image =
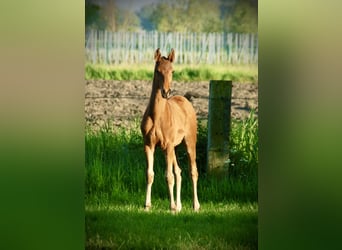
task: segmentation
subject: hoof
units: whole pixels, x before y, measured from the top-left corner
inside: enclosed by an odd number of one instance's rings
[[[199,212],[200,208],[200,204],[197,204],[193,206],[193,210],[196,212]]]
[[[145,211],[147,212],[151,210],[151,205],[145,205],[144,207],[144,211]]]
[[[171,212],[171,213],[175,214],[180,212],[182,210],[180,209],[174,208],[170,210]]]
[[[174,205],[170,207],[171,212],[173,213],[177,213],[181,211],[182,207],[181,205],[179,206]]]

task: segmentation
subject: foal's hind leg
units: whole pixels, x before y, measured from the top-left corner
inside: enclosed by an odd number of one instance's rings
[[[170,202],[170,207],[171,211],[177,211],[176,205],[174,199],[174,195],[173,191],[174,187],[174,179],[173,168],[174,160],[175,156],[174,147],[170,146],[166,149],[165,153],[166,163],[166,171],[165,175],[168,186]]]
[[[175,153],[175,149],[173,152],[174,156],[173,159],[173,163],[174,171],[176,179],[176,210],[177,212],[181,211],[182,207],[181,200],[181,183],[182,179],[181,174],[181,170],[179,166],[178,165]]]
[[[193,189],[193,208],[196,212],[200,209],[200,205],[198,200],[197,191],[198,172],[196,162],[196,135],[191,137],[186,137],[184,141],[185,141],[185,145],[186,145],[190,168],[190,174],[192,179]]]

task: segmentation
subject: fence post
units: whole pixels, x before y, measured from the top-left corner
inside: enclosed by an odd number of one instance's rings
[[[208,158],[207,167],[208,174],[213,175],[219,177],[228,171],[229,147],[229,138],[231,123],[231,101],[232,85],[232,81],[216,80],[211,80],[210,83],[209,106],[208,123],[208,143],[207,154]]]

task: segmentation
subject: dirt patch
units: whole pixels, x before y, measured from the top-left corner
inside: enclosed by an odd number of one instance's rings
[[[85,88],[85,117],[86,125],[95,129],[109,122],[116,127],[127,127],[134,121],[140,122],[143,114],[148,103],[151,90],[152,81],[144,81],[140,80],[128,81],[102,80],[87,80]],[[253,108],[258,114],[258,84],[233,83],[231,106],[231,115],[233,119],[245,119]],[[198,98],[191,97],[191,100],[196,111],[198,119],[207,119],[208,113],[209,91],[209,81],[205,82],[191,82],[187,83],[181,82],[173,82],[172,87],[173,90],[172,95],[183,95],[189,91],[197,94]]]

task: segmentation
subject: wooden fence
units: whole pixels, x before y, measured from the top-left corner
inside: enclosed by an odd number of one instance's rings
[[[231,64],[254,64],[258,63],[258,34],[214,33],[181,33],[177,32],[171,33],[158,32],[154,31],[130,32],[117,32],[103,31],[90,29],[86,30],[85,45],[86,63],[119,64],[150,63],[153,59],[153,55],[156,48],[160,48],[163,54],[166,55],[172,47],[176,52],[176,61],[180,64],[220,64],[224,63]]]

